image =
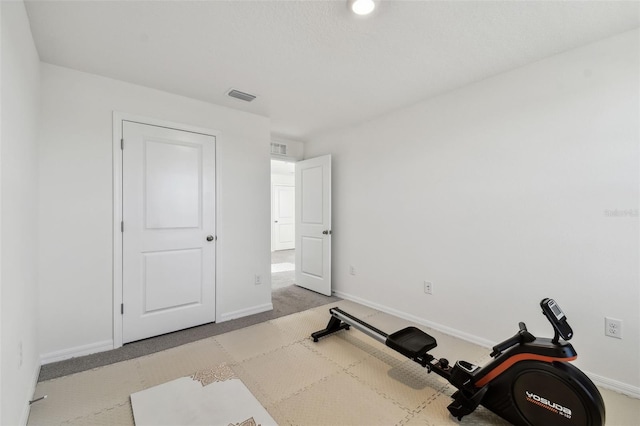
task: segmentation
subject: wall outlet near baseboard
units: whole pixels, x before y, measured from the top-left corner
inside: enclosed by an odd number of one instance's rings
[[[428,281],[424,281],[424,293],[427,294],[432,295],[433,293],[433,283]]]
[[[615,338],[622,339],[622,326],[623,322],[622,320],[608,317],[605,317],[605,335],[611,337]]]
[[[356,271],[354,266],[350,264],[349,271],[350,274],[355,276],[356,275]]]
[[[257,274],[255,276],[255,285],[261,285],[262,283],[262,279],[261,275]]]

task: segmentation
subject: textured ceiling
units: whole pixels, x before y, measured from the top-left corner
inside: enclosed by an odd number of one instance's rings
[[[345,1],[50,1],[27,1],[27,9],[36,45],[42,61],[130,82],[270,117],[274,135],[296,140],[309,140],[319,133],[356,124],[427,98],[581,45],[640,26],[640,3],[605,1],[382,1],[374,15],[363,19],[349,13]],[[224,95],[231,87],[258,95],[250,105]]]

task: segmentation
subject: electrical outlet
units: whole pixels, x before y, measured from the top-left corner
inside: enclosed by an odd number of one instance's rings
[[[256,274],[255,277],[255,285],[260,285],[262,284],[262,280],[261,275]]]
[[[615,338],[622,339],[622,326],[623,322],[622,320],[606,317],[605,318],[605,335],[611,337]]]
[[[355,276],[356,275],[356,271],[354,266],[350,264],[349,271],[350,274]]]
[[[433,283],[432,283],[428,281],[424,281],[424,293],[427,294],[432,295],[433,293]]]
[[[18,345],[19,359],[19,367],[21,367],[23,363],[23,344],[21,340]]]

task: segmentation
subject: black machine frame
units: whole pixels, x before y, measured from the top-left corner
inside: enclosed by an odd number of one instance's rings
[[[498,415],[516,425],[539,425],[602,426],[605,421],[605,406],[598,389],[584,373],[569,363],[577,358],[577,353],[568,341],[574,335],[564,313],[553,299],[545,298],[540,303],[543,312],[554,328],[553,339],[534,337],[527,329],[524,323],[520,321],[518,333],[493,347],[492,358],[485,366],[478,366],[460,359],[452,366],[446,358],[437,359],[428,352],[437,346],[436,339],[416,327],[408,327],[389,334],[336,307],[329,309],[331,316],[326,328],[311,334],[315,343],[325,336],[353,327],[391,348],[424,367],[428,373],[433,372],[449,381],[458,390],[452,394],[453,402],[447,407],[451,414],[459,420],[470,414],[481,404]]]

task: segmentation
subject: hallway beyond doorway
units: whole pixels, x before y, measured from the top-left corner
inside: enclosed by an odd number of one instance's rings
[[[272,279],[272,291],[295,284],[295,250],[280,250],[278,251],[273,251],[271,255]]]

